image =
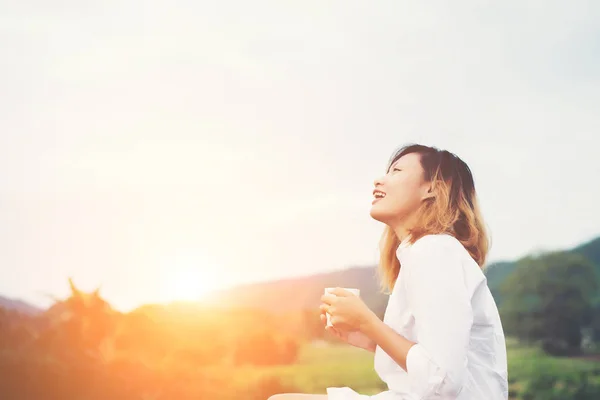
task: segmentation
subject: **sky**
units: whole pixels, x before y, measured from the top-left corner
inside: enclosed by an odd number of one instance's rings
[[[572,247],[600,235],[598,144],[600,128],[600,1],[456,1],[450,2],[368,1],[110,1],[66,0],[50,2],[0,0],[0,249],[0,294],[44,306],[68,294],[68,276],[85,291],[97,288],[116,307],[127,311],[143,303],[197,298],[202,293],[234,285],[376,264],[382,225],[368,216],[374,179],[383,174],[390,155],[402,144],[416,142],[448,149],[466,161],[472,170],[492,242],[490,261],[515,259],[534,251]]]

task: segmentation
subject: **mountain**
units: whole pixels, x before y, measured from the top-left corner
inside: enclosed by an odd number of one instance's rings
[[[218,292],[211,296],[213,300],[224,306],[258,308],[276,312],[287,312],[317,308],[325,287],[335,286],[360,288],[361,296],[367,305],[381,317],[387,304],[387,296],[380,292],[376,272],[376,266],[371,267],[357,267],[349,269],[296,278],[243,285]],[[518,261],[502,261],[490,264],[485,269],[488,285],[497,303],[501,303],[500,287],[505,280],[515,269]],[[600,278],[600,237],[567,251],[583,255],[595,264]]]
[[[277,313],[282,313],[306,310],[317,310],[324,288],[336,286],[358,288],[361,292],[361,296],[367,305],[381,317],[385,310],[388,296],[381,292],[376,273],[376,266],[358,267],[313,275],[286,279],[242,285],[213,293],[206,301],[207,305],[223,307],[248,308],[254,308]],[[497,303],[501,303],[500,287],[505,280],[515,269],[518,261],[503,261],[493,263],[487,266],[485,270],[489,286]],[[586,257],[593,263],[600,279],[600,237],[565,251],[581,254]],[[0,297],[0,307],[16,310],[28,314],[36,314],[42,310],[23,301]]]
[[[320,299],[326,287],[338,287],[360,288],[360,295],[365,301],[378,315],[382,316],[387,303],[387,296],[380,292],[375,267],[356,267],[344,270],[302,277],[244,285],[216,292],[211,296],[211,300],[222,306],[256,308],[264,309],[276,313],[283,313],[293,311],[317,309],[320,303]]]
[[[599,238],[594,239],[571,250],[571,251],[582,255],[589,259],[593,263],[595,264],[598,275],[600,278],[600,236]]]
[[[11,310],[17,311],[26,314],[30,315],[34,315],[42,312],[42,309],[34,306],[21,300],[12,299],[0,296],[0,307]]]
[[[487,278],[487,282],[491,292],[498,305],[501,301],[500,288],[505,279],[515,270],[516,266],[516,262],[510,262],[502,261],[500,262],[492,263],[485,268],[485,274]]]

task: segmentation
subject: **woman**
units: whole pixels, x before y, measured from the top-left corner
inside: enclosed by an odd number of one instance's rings
[[[382,238],[379,270],[383,286],[391,292],[383,322],[359,298],[340,288],[322,297],[321,318],[325,325],[325,313],[330,313],[332,326],[325,328],[348,343],[375,352],[375,370],[389,389],[373,396],[360,395],[349,387],[327,388],[327,395],[284,394],[272,396],[271,400],[401,400],[424,399],[496,400],[508,398],[506,346],[500,318],[482,269],[488,250],[488,240],[480,213],[472,175],[468,166],[459,158],[450,152],[420,145],[410,145],[399,150],[391,159],[386,175],[376,180],[371,216],[387,225]]]

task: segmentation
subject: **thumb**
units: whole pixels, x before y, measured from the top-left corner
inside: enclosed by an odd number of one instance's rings
[[[341,332],[336,329],[332,326],[326,326],[325,330],[331,333],[336,336],[336,337],[340,339],[344,339],[344,338]]]

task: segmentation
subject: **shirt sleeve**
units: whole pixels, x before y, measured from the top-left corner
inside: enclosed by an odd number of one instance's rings
[[[411,347],[407,355],[406,364],[412,391],[420,399],[455,399],[462,389],[466,377],[467,353],[473,317],[470,299],[464,277],[460,244],[452,238],[440,237],[425,237],[415,243],[407,259],[403,261],[402,268],[407,268],[406,290],[408,297],[408,303],[414,315],[416,332],[416,344]]]

